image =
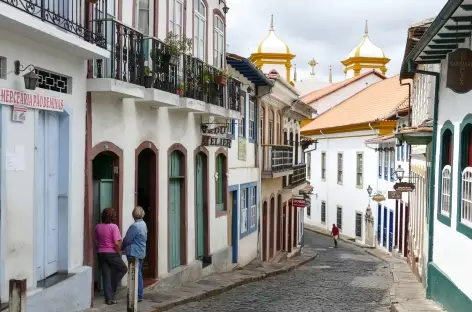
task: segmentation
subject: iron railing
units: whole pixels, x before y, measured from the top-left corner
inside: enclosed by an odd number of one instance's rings
[[[144,58],[148,65],[148,68],[145,68],[145,72],[144,83],[145,87],[150,87],[172,93],[177,93],[179,64],[180,64],[180,58],[172,53],[171,52],[169,47],[161,41],[155,38],[146,38],[144,41]]]
[[[291,146],[279,145],[264,145],[264,163],[263,165],[264,171],[273,172],[278,172],[292,169],[293,165],[293,149]]]
[[[96,78],[111,78],[139,85],[143,85],[144,81],[144,50],[143,45],[144,41],[143,34],[114,20],[97,20],[94,24],[94,29],[101,34],[105,39],[106,45],[106,49],[112,53],[110,59],[98,59],[94,61],[94,72],[93,76]]]
[[[241,82],[235,79],[229,77],[227,86],[228,102],[228,108],[231,110],[240,112],[241,111],[240,98],[240,92]]]
[[[306,165],[307,164],[303,163],[302,164],[294,165],[293,167],[294,173],[289,175],[289,181],[288,185],[292,188],[303,184],[307,182],[306,179]]]
[[[93,21],[107,18],[103,12],[107,12],[107,0],[99,0],[94,5],[88,0],[69,0],[65,1],[61,0],[0,0],[1,1],[46,22],[58,27],[100,47],[104,47],[104,42],[103,37],[100,32],[92,27]]]

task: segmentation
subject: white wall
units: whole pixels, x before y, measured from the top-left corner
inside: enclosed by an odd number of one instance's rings
[[[374,188],[377,182],[377,167],[370,164],[377,164],[377,155],[374,150],[366,147],[365,141],[376,136],[370,131],[361,131],[357,132],[348,132],[323,136],[312,136],[318,140],[317,150],[311,152],[311,178],[310,183],[314,188],[313,193],[316,194],[311,197],[311,217],[305,216],[305,223],[311,225],[331,229],[333,223],[336,223],[337,206],[343,207],[342,234],[355,238],[355,215],[356,211],[362,212],[364,217],[365,211],[369,203],[369,198],[366,190],[369,184]],[[363,184],[361,188],[356,187],[356,158],[357,152],[363,152],[364,169],[363,180]],[[343,182],[341,186],[337,182],[337,156],[338,152],[343,152]],[[326,181],[321,181],[321,153],[326,151]],[[326,201],[326,223],[321,223],[321,202]],[[363,218],[362,231],[362,238],[361,242],[365,242],[365,223]]]
[[[35,115],[38,110],[28,109],[25,123],[16,123],[11,121],[11,106],[0,106],[2,110],[2,144],[1,148],[2,162],[0,166],[1,172],[5,174],[5,179],[1,182],[5,197],[2,200],[2,265],[1,296],[2,302],[8,301],[8,280],[12,278],[27,278],[28,288],[36,287],[35,273],[34,238],[34,213],[35,209],[34,194],[35,169],[34,165],[35,143]],[[15,36],[8,32],[0,31],[0,44],[2,48],[0,56],[7,58],[7,69],[8,73],[5,80],[0,79],[0,87],[20,90],[24,90],[24,81],[22,75],[17,76],[12,72],[14,60],[19,60],[23,66],[31,64],[43,69],[71,77],[70,84],[71,95],[37,88],[33,93],[40,93],[62,99],[73,113],[70,117],[71,127],[70,165],[69,196],[68,202],[69,206],[69,235],[66,239],[71,247],[68,251],[66,268],[71,272],[83,265],[83,225],[84,189],[85,113],[85,62],[64,53],[57,48],[40,44],[26,38]],[[8,152],[14,152],[16,146],[25,146],[25,169],[21,171],[5,171],[4,155]]]
[[[440,134],[443,123],[448,120],[454,124],[453,157],[453,161],[452,165],[453,175],[451,205],[451,225],[450,227],[442,223],[437,220],[438,203],[438,188],[436,188],[434,199],[435,204],[434,223],[433,261],[457,286],[460,289],[470,298],[472,298],[472,285],[468,274],[463,274],[470,271],[470,263],[472,263],[472,240],[456,230],[456,226],[457,214],[461,212],[458,203],[458,174],[457,169],[459,165],[458,160],[459,152],[460,124],[465,116],[470,113],[470,103],[472,99],[472,93],[460,94],[455,93],[446,87],[447,64],[444,60],[441,65],[441,83],[439,95],[438,125],[436,163],[436,186],[441,175],[442,168],[439,168]],[[458,47],[470,47],[467,39],[465,43]]]

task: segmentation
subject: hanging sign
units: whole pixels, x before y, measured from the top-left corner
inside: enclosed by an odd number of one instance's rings
[[[402,198],[402,192],[400,191],[388,191],[388,199],[399,200],[403,199]]]
[[[448,54],[447,71],[447,75],[446,86],[455,92],[460,94],[468,92],[472,90],[472,50],[465,48],[460,48]]]
[[[203,136],[202,137],[202,145],[205,146],[220,146],[224,147],[231,148],[231,146],[232,140],[230,139],[224,138],[212,137],[205,135]]]
[[[26,92],[22,91],[7,89],[0,89],[0,104],[12,105],[23,106],[29,108],[35,109],[39,109],[62,112],[64,108],[64,100],[40,94]]]
[[[12,113],[12,121],[17,122],[23,123],[25,121],[26,117],[27,108],[26,107],[18,106],[13,106]]]
[[[300,207],[302,208],[306,206],[306,202],[304,198],[302,197],[293,197],[292,200],[292,206],[295,207]]]
[[[228,126],[227,125],[215,127],[213,128],[209,128],[207,124],[203,124],[202,128],[202,132],[203,134],[212,135],[226,136],[227,130],[228,130]]]
[[[394,185],[393,187],[396,191],[401,192],[411,192],[415,190],[415,186],[414,183],[406,182],[399,182],[395,184]]]

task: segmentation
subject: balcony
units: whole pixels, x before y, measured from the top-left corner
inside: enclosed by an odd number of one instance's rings
[[[288,174],[294,174],[293,163],[293,147],[284,145],[263,145],[263,156],[264,161],[263,165],[262,178],[275,178],[282,177]]]
[[[297,187],[305,184],[309,181],[306,180],[306,173],[307,169],[305,163],[301,163],[303,164],[294,165],[293,168],[293,174],[290,174],[288,178],[288,182],[287,186],[284,187],[288,189],[293,189]]]
[[[104,48],[104,39],[101,33],[92,27],[92,21],[102,18],[103,12],[107,12],[107,1],[99,0],[96,4],[92,4],[87,0],[70,0],[66,1],[58,0],[0,0],[0,26],[1,28],[19,36],[28,37],[33,40],[42,43],[83,59],[108,58],[110,54]]]

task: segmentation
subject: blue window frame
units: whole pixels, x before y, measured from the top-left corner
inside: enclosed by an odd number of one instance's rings
[[[379,149],[378,154],[379,152],[378,157],[378,169],[379,167],[378,173],[378,177],[381,178],[382,178],[382,153]]]
[[[228,126],[227,133],[231,135],[233,141],[235,138],[235,121],[236,120],[232,119],[228,121]]]
[[[257,182],[250,182],[252,183],[240,184],[240,239],[244,238],[244,237],[257,231],[258,215],[258,208],[259,206],[257,190],[258,189]]]
[[[238,136],[241,137],[246,137],[246,113],[247,109],[246,104],[246,92],[242,91],[240,91],[241,97],[240,99],[241,103],[241,117],[238,122]]]
[[[249,103],[248,121],[249,129],[249,143],[255,143],[257,138],[257,123],[258,125],[257,118],[257,111],[258,113],[257,105],[256,103],[250,100]]]
[[[385,149],[383,153],[384,153],[384,161],[383,165],[384,169],[384,179],[388,181],[389,180],[388,176],[389,158],[389,153],[387,149],[386,150],[387,146],[384,146]]]
[[[396,146],[396,155],[397,161],[400,161],[400,155],[401,151],[399,146]]]

